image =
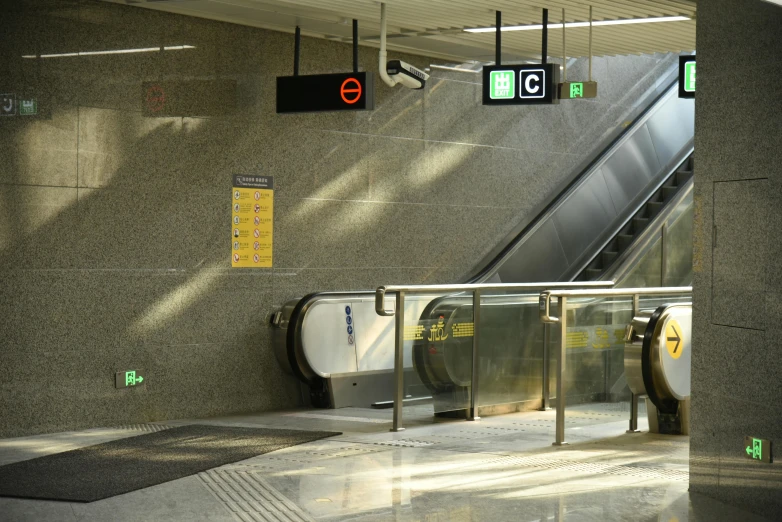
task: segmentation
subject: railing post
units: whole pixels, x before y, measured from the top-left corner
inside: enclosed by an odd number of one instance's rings
[[[558,297],[558,313],[561,336],[557,364],[557,395],[556,418],[556,437],[554,445],[560,446],[567,444],[565,441],[565,407],[566,403],[565,396],[566,392],[565,381],[566,359],[567,331],[567,297]]]
[[[629,428],[625,433],[638,433],[638,401],[639,397],[636,395],[631,393],[630,417],[629,424]],[[640,294],[633,294],[632,315],[634,319],[640,311]]]
[[[405,293],[401,291],[396,292],[395,311],[395,346],[394,369],[394,395],[393,426],[391,431],[396,432],[403,431],[402,422],[402,415],[404,395],[404,320],[405,316],[404,303]]]
[[[631,416],[629,424],[629,428],[625,433],[638,433],[638,402],[639,396],[631,393]]]
[[[468,415],[468,420],[474,421],[481,420],[477,413],[478,378],[479,356],[478,350],[479,342],[480,304],[481,298],[481,291],[476,288],[473,292],[473,327],[472,365],[470,404]]]
[[[550,379],[549,356],[550,334],[550,330],[549,323],[543,323],[543,363],[542,386],[542,403],[539,411],[548,411],[551,409],[550,404]]]

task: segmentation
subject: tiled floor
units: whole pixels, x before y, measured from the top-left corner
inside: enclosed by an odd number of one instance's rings
[[[553,448],[554,412],[531,412],[484,418],[476,423],[461,420],[433,421],[431,406],[423,405],[405,409],[405,432],[389,433],[391,410],[350,409],[297,411],[196,421],[192,420],[0,440],[0,465],[177,425],[197,423],[342,431],[343,435],[278,451],[179,480],[89,504],[0,498],[0,521],[69,521],[73,520],[160,521],[360,520],[365,521],[627,521],[659,522],[763,520],[710,499],[688,494],[688,437],[626,433],[628,404],[603,404],[567,408],[567,446]],[[646,419],[641,419],[639,428],[646,430]]]

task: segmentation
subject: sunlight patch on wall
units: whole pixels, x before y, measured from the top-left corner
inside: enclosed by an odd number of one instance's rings
[[[189,307],[208,292],[213,289],[223,271],[218,269],[224,263],[216,262],[202,269],[186,282],[164,296],[151,306],[129,326],[128,332],[134,335],[141,336],[160,329],[186,312]]]

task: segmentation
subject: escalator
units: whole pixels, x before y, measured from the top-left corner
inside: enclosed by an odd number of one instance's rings
[[[654,264],[647,260],[651,236],[665,234],[664,219],[671,207],[679,207],[684,193],[691,192],[694,115],[692,100],[678,100],[676,82],[672,81],[650,102],[645,111],[562,190],[533,221],[522,224],[482,263],[482,267],[467,282],[540,282],[614,280],[617,274],[631,282],[649,275],[632,267]],[[282,367],[303,382],[303,392],[314,405],[325,407],[364,406],[391,398],[394,344],[392,319],[374,313],[374,291],[358,292],[320,292],[291,301],[272,316],[274,351]],[[463,296],[419,295],[407,297],[405,312],[411,329],[405,352],[405,386],[409,397],[448,394],[452,409],[460,409],[470,374],[463,355],[471,342],[472,303]],[[481,352],[492,364],[481,372],[500,381],[494,402],[539,394],[543,336],[534,302],[527,296],[489,295],[484,297],[488,312],[482,314],[481,331],[495,323],[498,337]],[[453,332],[448,341],[426,342],[420,334],[432,330]],[[511,358],[503,354],[503,346],[519,347]],[[670,260],[679,255],[668,253]]]

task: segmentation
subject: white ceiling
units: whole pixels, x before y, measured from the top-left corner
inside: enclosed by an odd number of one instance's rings
[[[388,16],[389,49],[436,57],[451,61],[490,61],[494,59],[495,33],[466,33],[463,28],[494,26],[496,9],[502,12],[503,25],[540,24],[544,7],[549,9],[549,23],[561,23],[563,7],[567,22],[588,20],[589,5],[593,6],[593,20],[608,20],[670,16],[686,16],[692,20],[684,21],[593,27],[593,55],[606,55],[691,51],[695,49],[695,30],[696,2],[692,0],[386,0]],[[372,0],[104,0],[116,3],[125,4],[292,33],[298,24],[304,35],[350,42],[352,33],[352,18],[358,18],[360,45],[378,46],[380,2]],[[541,30],[507,31],[502,32],[503,61],[540,58]],[[570,28],[566,30],[567,54],[570,58],[588,55],[588,28]],[[549,29],[549,56],[562,56],[562,29]]]

